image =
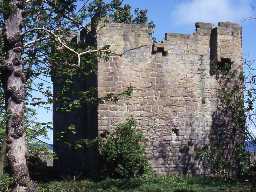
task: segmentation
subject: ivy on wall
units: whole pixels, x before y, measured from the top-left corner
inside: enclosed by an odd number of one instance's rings
[[[227,178],[239,177],[245,173],[248,168],[249,158],[248,154],[245,151],[245,143],[244,143],[246,135],[245,124],[245,115],[243,91],[243,73],[231,68],[233,64],[230,59],[221,59],[221,62],[218,62],[215,71],[216,78],[219,84],[219,87],[217,95],[217,108],[211,117],[213,118],[212,127],[209,139],[209,145],[202,150],[201,157],[210,167],[210,174]]]

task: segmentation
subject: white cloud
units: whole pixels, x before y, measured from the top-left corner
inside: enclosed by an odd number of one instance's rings
[[[181,0],[177,5],[172,14],[172,20],[179,24],[183,25],[190,24],[194,23],[198,21],[216,23],[220,21],[224,21],[239,22],[244,19],[248,17],[253,16],[253,11],[250,4],[251,0]]]

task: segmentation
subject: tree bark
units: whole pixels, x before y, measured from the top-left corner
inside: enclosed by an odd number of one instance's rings
[[[7,156],[15,181],[15,185],[12,191],[19,192],[23,192],[32,191],[33,186],[30,177],[27,165],[26,157],[27,151],[25,136],[25,132],[23,124],[25,101],[25,76],[23,72],[21,57],[22,46],[21,35],[21,27],[23,20],[22,11],[22,7],[26,0],[10,0],[4,2],[9,4],[10,10],[5,15],[5,31],[4,31],[6,39],[7,54],[6,58],[5,63],[8,69],[7,78],[7,84],[6,97],[8,106],[7,107],[7,137],[6,141],[7,145]]]

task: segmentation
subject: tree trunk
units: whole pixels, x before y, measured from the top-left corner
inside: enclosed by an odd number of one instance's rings
[[[32,191],[32,184],[29,173],[26,160],[26,154],[27,152],[24,127],[23,125],[24,111],[25,103],[24,105],[25,93],[25,76],[23,72],[21,57],[22,46],[21,37],[21,27],[23,19],[22,12],[22,6],[25,2],[25,0],[13,0],[5,2],[9,4],[10,9],[6,15],[5,13],[5,30],[7,53],[5,63],[8,69],[6,97],[8,105],[7,108],[7,114],[8,118],[7,125],[7,137],[6,141],[7,145],[7,156],[15,181],[15,185],[13,191],[17,192],[21,192]]]

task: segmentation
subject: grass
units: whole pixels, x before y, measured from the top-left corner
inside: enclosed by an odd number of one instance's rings
[[[96,182],[86,180],[76,181],[63,181],[46,183],[40,185],[40,192],[256,192],[256,187],[251,184],[247,183],[243,183],[232,181],[225,181],[218,179],[213,179],[201,177],[181,177],[169,176],[167,177],[158,177],[138,178],[126,180],[112,179],[106,179],[102,181]]]

